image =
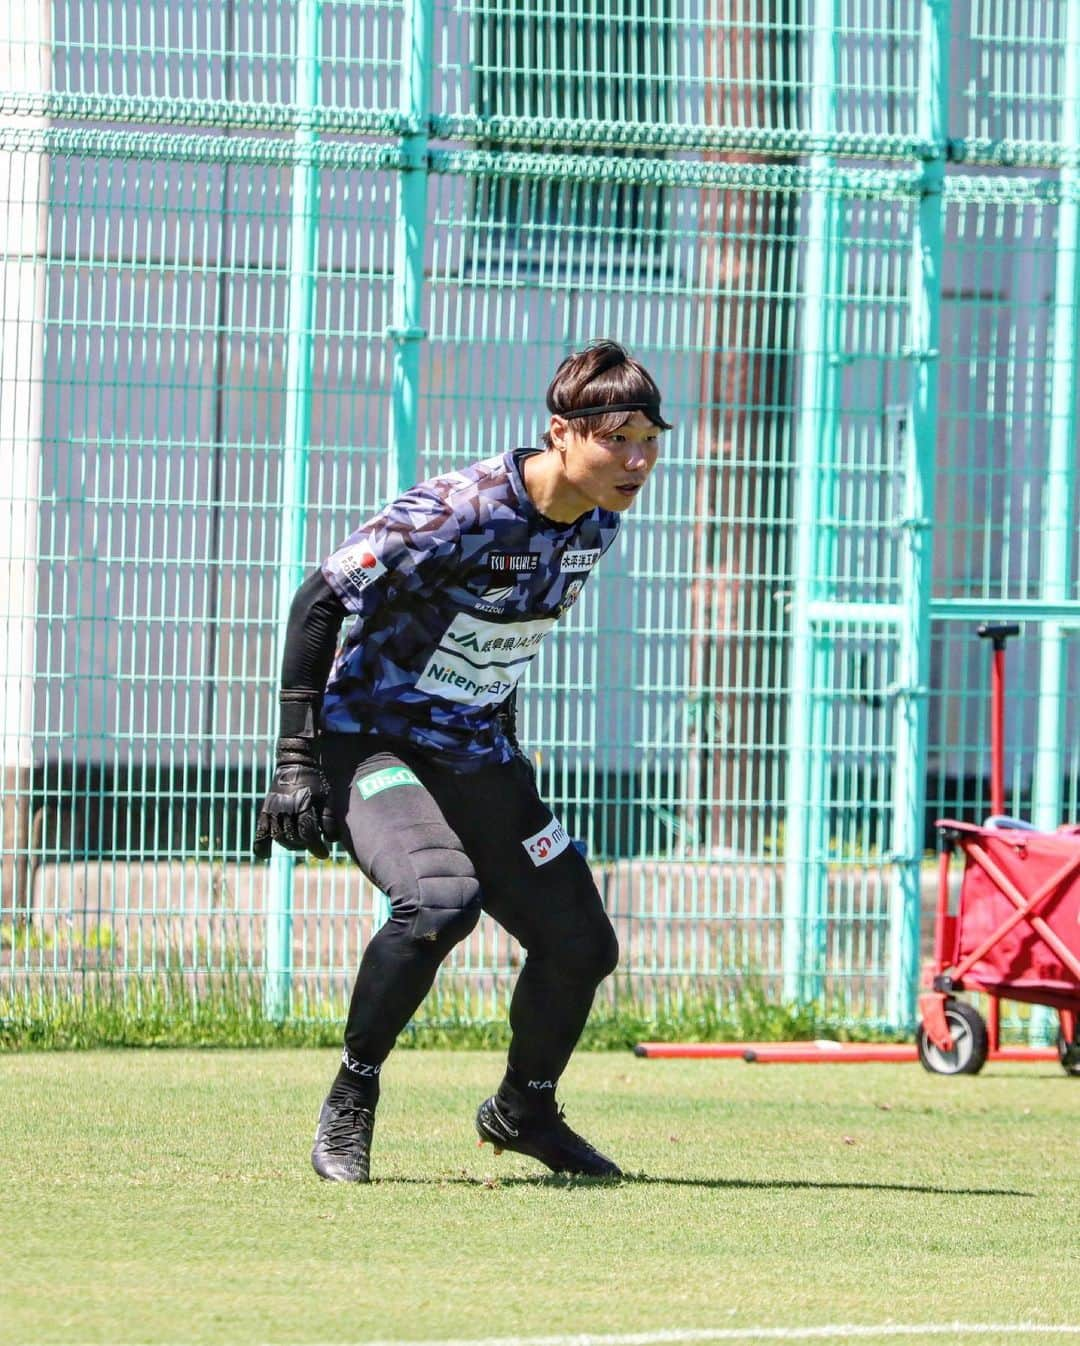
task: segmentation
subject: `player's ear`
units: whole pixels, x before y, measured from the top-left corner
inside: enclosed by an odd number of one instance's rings
[[[553,414],[550,421],[549,434],[552,447],[558,450],[565,450],[569,435],[569,424],[567,420],[557,414]]]

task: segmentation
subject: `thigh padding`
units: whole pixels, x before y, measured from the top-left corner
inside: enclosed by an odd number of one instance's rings
[[[394,918],[411,922],[411,931],[417,938],[433,938],[446,934],[462,938],[475,924],[480,912],[480,890],[471,861],[459,846],[448,844],[447,827],[423,823],[399,828],[373,858],[370,877],[389,897]]]

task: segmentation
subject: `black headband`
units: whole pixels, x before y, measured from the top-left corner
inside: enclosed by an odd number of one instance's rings
[[[566,420],[603,415],[615,412],[641,410],[658,426],[665,429],[672,428],[663,419],[657,402],[634,401],[630,402],[608,404],[601,406],[582,408],[566,411],[556,411],[552,412]]]

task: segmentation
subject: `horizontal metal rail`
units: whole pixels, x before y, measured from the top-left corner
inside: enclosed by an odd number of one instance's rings
[[[433,140],[556,144],[577,148],[639,148],[645,150],[691,150],[785,156],[818,154],[865,159],[930,160],[944,157],[950,163],[999,168],[1060,168],[1075,165],[1075,153],[1059,142],[1036,140],[951,137],[938,143],[917,135],[838,130],[830,134],[800,128],[504,115],[434,114],[424,127],[397,110],[253,101],[51,91],[29,93],[0,90],[0,115],[29,118],[269,130],[399,136],[425,134]]]

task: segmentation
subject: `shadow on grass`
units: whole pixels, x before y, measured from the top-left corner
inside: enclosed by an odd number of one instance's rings
[[[409,1178],[401,1177],[372,1179],[378,1185],[394,1185],[508,1187],[543,1187],[561,1189],[616,1189],[629,1185],[649,1185],[661,1187],[691,1187],[703,1189],[732,1190],[890,1191],[924,1195],[971,1197],[1011,1197],[1034,1198],[1037,1193],[1014,1189],[980,1188],[956,1188],[901,1183],[783,1179],[772,1180],[762,1179],[672,1177],[640,1174],[625,1174],[619,1179],[572,1177],[556,1174],[532,1177],[473,1177],[466,1174],[438,1179]]]

